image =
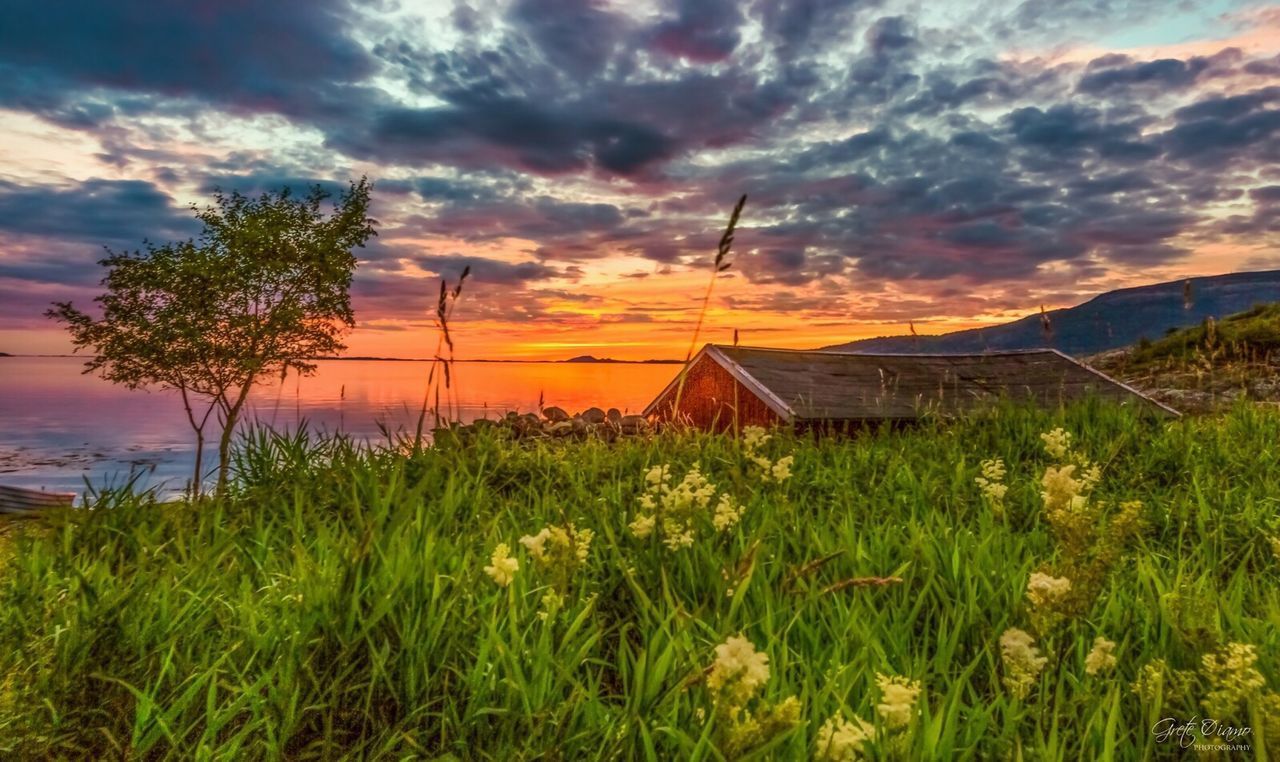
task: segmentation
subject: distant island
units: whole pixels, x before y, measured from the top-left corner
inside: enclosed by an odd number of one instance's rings
[[[667,359],[624,360],[609,358],[598,358],[591,355],[583,355],[556,362],[573,363],[613,363],[636,364],[683,364],[683,360]]]
[[[11,357],[14,356],[10,354],[5,352],[0,352],[0,357]]]
[[[582,355],[563,360],[543,359],[458,359],[453,362],[466,363],[604,363],[627,364],[683,364],[684,360],[668,359],[627,360],[608,358],[599,358],[589,355]],[[371,356],[319,356],[305,359],[312,360],[337,361],[371,361],[394,362],[431,362],[433,358],[414,358]]]

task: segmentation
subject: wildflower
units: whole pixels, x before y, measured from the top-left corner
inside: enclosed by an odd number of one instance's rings
[[[532,558],[538,561],[544,560],[545,554],[545,546],[547,541],[550,537],[550,529],[544,527],[538,534],[530,536],[528,535],[524,536],[519,539],[520,544],[524,546]]]
[[[645,477],[646,483],[652,487],[667,483],[670,478],[670,468],[668,465],[652,466],[646,473]]]
[[[663,523],[663,544],[668,550],[677,551],[692,546],[694,542],[694,535],[692,527],[685,525],[673,519],[666,519]]]
[[[1034,607],[1051,607],[1056,603],[1060,601],[1071,591],[1071,580],[1065,577],[1053,577],[1043,573],[1037,572],[1030,575],[1027,587],[1027,596]]]
[[[1046,510],[1052,511],[1068,509],[1077,510],[1084,508],[1087,502],[1086,485],[1073,476],[1077,465],[1069,464],[1064,466],[1047,468],[1042,478],[1042,497]]]
[[[1086,460],[1081,462],[1081,474],[1080,478],[1083,492],[1089,492],[1101,481],[1101,466]]]
[[[878,674],[876,680],[881,693],[881,702],[876,707],[877,713],[887,728],[900,728],[909,725],[914,714],[914,709],[921,691],[920,683],[903,677]]]
[[[982,461],[980,465],[981,475],[974,479],[984,497],[991,502],[994,507],[1001,507],[1008,488],[1003,482],[1006,473],[1005,466],[1002,459],[997,458]]]
[[[518,560],[509,555],[510,549],[506,543],[500,543],[494,549],[491,559],[491,565],[484,567],[485,573],[493,579],[498,585],[505,587],[509,585],[514,578],[515,573],[519,567]]]
[[[1110,671],[1116,666],[1117,660],[1113,653],[1116,643],[1098,635],[1094,640],[1092,648],[1085,660],[1085,672],[1091,676]]]
[[[868,743],[875,740],[875,727],[856,715],[851,722],[838,716],[832,716],[818,729],[815,758],[821,762],[852,762],[860,758],[864,752]]]
[[[1277,561],[1280,561],[1280,536],[1274,536],[1269,538],[1271,550]]]
[[[673,482],[669,467],[665,466],[651,468],[646,474],[646,493],[639,499],[642,510],[629,525],[633,535],[643,540],[660,528],[663,545],[673,552],[692,546],[699,533],[708,521],[718,531],[725,531],[739,521],[743,508],[734,505],[731,498],[722,492],[713,509],[712,503],[717,494],[717,488],[695,464],[678,482]]]
[[[629,529],[634,536],[639,539],[645,539],[649,537],[655,528],[657,518],[653,515],[646,515],[640,514],[628,525]]]
[[[770,438],[770,436],[763,427],[751,425],[742,428],[742,438],[744,447],[749,451],[753,451],[764,445]]]
[[[579,563],[585,562],[589,554],[589,548],[595,533],[588,529],[577,530],[572,523],[563,527],[557,526],[545,527],[536,535],[522,537],[519,541],[526,549],[535,561],[546,564],[559,560],[574,560]]]
[[[731,636],[722,644],[715,647],[716,658],[707,680],[708,687],[717,695],[725,694],[743,699],[732,703],[740,705],[769,679],[770,672],[768,655],[756,651],[754,644],[743,636]]]
[[[1232,642],[1215,653],[1202,656],[1202,673],[1211,688],[1202,703],[1212,717],[1231,717],[1237,708],[1250,698],[1256,696],[1266,681],[1256,667],[1257,655],[1254,645]]]
[[[1064,461],[1069,457],[1071,445],[1071,434],[1059,427],[1040,435],[1048,455],[1060,461]]]
[[[742,442],[746,457],[751,462],[759,468],[765,480],[780,483],[790,478],[794,460],[794,456],[786,456],[774,462],[758,450],[772,437],[763,428],[756,426],[748,426],[743,429]]]
[[[1137,695],[1148,704],[1156,702],[1157,696],[1164,694],[1165,677],[1168,670],[1164,659],[1154,659],[1139,670],[1138,676],[1131,685],[1131,692]]]
[[[541,597],[541,607],[537,614],[539,619],[545,621],[554,616],[556,612],[562,608],[565,602],[564,598],[553,590],[549,590]]]
[[[1038,679],[1039,674],[1047,662],[1047,658],[1041,655],[1032,636],[1021,629],[1011,628],[1003,633],[1000,638],[1001,655],[1005,670],[1004,683],[1007,689],[1016,697],[1020,699],[1025,698]]]
[[[744,510],[742,506],[735,506],[731,498],[727,495],[722,495],[716,507],[713,519],[713,523],[716,529],[720,531],[725,531],[733,527],[740,519]]]

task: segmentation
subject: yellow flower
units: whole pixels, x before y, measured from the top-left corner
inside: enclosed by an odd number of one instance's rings
[[[663,544],[668,550],[677,551],[692,546],[694,542],[693,530],[690,526],[684,525],[672,519],[665,519],[663,523]]]
[[[1087,505],[1086,485],[1073,477],[1077,465],[1069,464],[1064,466],[1047,468],[1042,478],[1042,496],[1046,509],[1051,511],[1064,509],[1079,510]]]
[[[1071,434],[1059,427],[1040,435],[1046,450],[1050,456],[1060,461],[1065,460],[1069,457],[1071,445]]]
[[[524,536],[519,539],[520,544],[524,546],[532,558],[539,561],[543,560],[546,553],[545,546],[551,534],[550,529],[544,527],[538,534],[530,536],[528,535]]]
[[[850,721],[838,716],[832,716],[819,729],[816,741],[815,758],[821,762],[853,762],[861,758],[868,743],[875,739],[875,727],[857,716]]]
[[[754,451],[767,442],[770,438],[770,436],[763,427],[755,426],[745,426],[742,431],[742,438],[744,447],[749,450]]]
[[[735,506],[731,498],[727,495],[722,495],[716,507],[713,519],[713,523],[716,529],[720,531],[725,531],[731,528],[739,521],[744,509],[740,506]]]
[[[1082,461],[1082,472],[1080,477],[1083,491],[1087,492],[1092,490],[1100,482],[1102,474],[1100,465],[1086,461]]]
[[[1154,659],[1140,669],[1137,677],[1131,686],[1131,691],[1142,699],[1146,704],[1153,704],[1159,694],[1168,698],[1165,688],[1168,669],[1166,661],[1162,659]]]
[[[980,466],[981,470],[981,475],[975,478],[975,482],[979,487],[982,494],[996,507],[1000,507],[1008,489],[1007,485],[1003,484],[1003,480],[1006,474],[1005,466],[1001,458],[982,461]]]
[[[509,548],[507,544],[501,543],[496,546],[491,556],[491,565],[484,567],[484,571],[499,585],[505,587],[509,585],[519,567],[518,560],[509,555]]]
[[[909,725],[914,715],[914,710],[921,691],[920,683],[903,677],[878,674],[876,680],[877,685],[881,693],[881,703],[877,704],[876,711],[887,728],[899,728]]]
[[[1047,605],[1051,606],[1059,601],[1069,593],[1071,588],[1071,580],[1064,577],[1055,577],[1037,572],[1030,575],[1027,587],[1027,596],[1033,606],[1039,608]]]
[[[1098,635],[1094,640],[1092,649],[1086,657],[1085,662],[1087,675],[1093,675],[1110,671],[1116,666],[1117,660],[1113,653],[1116,643]]]
[[[549,590],[541,597],[541,607],[537,614],[539,619],[545,621],[555,615],[564,605],[565,599],[553,590]]]
[[[1215,653],[1202,656],[1202,672],[1211,689],[1202,702],[1207,712],[1218,718],[1231,717],[1241,704],[1258,694],[1265,684],[1265,679],[1255,666],[1257,659],[1256,649],[1253,645],[1231,642]]]
[[[639,539],[645,539],[649,537],[655,527],[656,519],[655,515],[639,515],[628,525],[629,529],[634,536]]]
[[[789,455],[780,459],[773,464],[770,470],[771,478],[776,482],[781,482],[791,477],[791,470],[794,460],[794,456]]]
[[[646,473],[645,478],[647,484],[651,490],[656,490],[667,483],[670,479],[669,466],[663,465],[651,467]]]
[[[720,693],[727,687],[734,685],[741,686],[745,695],[749,696],[766,683],[770,676],[769,659],[767,654],[756,651],[754,644],[743,636],[731,636],[722,644],[715,647],[716,658],[707,680],[708,686],[715,692]]]
[[[1280,559],[1280,536],[1274,536],[1269,538],[1269,541],[1272,552],[1278,562]]]
[[[557,558],[573,558],[580,563],[586,561],[594,534],[590,529],[577,530],[572,523],[564,526],[554,526],[544,527],[537,535],[521,537],[519,541],[537,562],[549,563],[553,556]]]
[[[1005,670],[1004,683],[1007,689],[1016,697],[1020,699],[1025,698],[1038,679],[1039,674],[1047,662],[1047,658],[1041,655],[1032,636],[1021,629],[1012,628],[1005,631],[1000,638],[1001,654]]]

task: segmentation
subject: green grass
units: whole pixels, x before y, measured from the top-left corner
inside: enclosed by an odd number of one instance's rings
[[[240,447],[235,493],[198,504],[158,504],[144,496],[108,493],[92,511],[72,511],[11,534],[0,585],[0,754],[22,758],[194,758],[721,759],[704,677],[717,645],[740,632],[771,657],[765,700],[799,697],[803,723],[754,752],[755,759],[806,759],[821,723],[835,713],[874,718],[876,672],[902,674],[923,684],[919,718],[898,741],[867,750],[877,758],[1141,759],[1178,757],[1176,746],[1156,744],[1149,729],[1158,717],[1202,715],[1203,681],[1155,707],[1128,690],[1140,667],[1159,657],[1178,669],[1196,670],[1202,655],[1230,641],[1256,645],[1269,691],[1280,689],[1280,564],[1267,539],[1280,533],[1280,413],[1241,406],[1225,416],[1155,423],[1112,408],[1089,406],[1055,414],[1010,409],[960,422],[814,441],[777,435],[766,445],[771,457],[794,454],[794,477],[780,484],[761,483],[733,439],[709,435],[665,435],[635,442],[515,446],[483,435],[473,446],[409,452],[355,447],[350,442],[253,433]],[[1025,593],[1029,573],[1054,559],[1055,545],[1042,514],[1038,480],[1049,461],[1038,435],[1059,424],[1074,433],[1082,452],[1105,464],[1098,500],[1143,500],[1143,529],[1087,612],[1037,637],[1050,662],[1025,701],[1004,690],[998,638],[1008,627],[1031,628]],[[739,525],[676,553],[628,534],[648,466],[671,464],[678,477],[693,463],[747,508]],[[517,538],[569,520],[595,533],[587,564],[571,578],[565,607],[545,620],[538,616],[547,576],[532,564]],[[1009,469],[1005,516],[997,518],[973,485],[981,459],[1003,457]],[[498,587],[483,571],[496,543],[509,543],[522,564],[510,588]],[[1087,677],[1083,659],[1098,633],[1118,642],[1115,674]],[[1252,726],[1253,759],[1280,722],[1258,699],[1235,720]],[[898,576],[902,583],[827,591],[843,579]]]
[[[1174,331],[1157,340],[1143,342],[1137,345],[1127,363],[1130,369],[1137,371],[1152,368],[1175,368],[1194,363],[1230,363],[1234,362],[1267,363],[1280,357],[1280,302],[1255,306],[1247,311],[1229,316],[1212,324],[1207,321],[1199,325]]]

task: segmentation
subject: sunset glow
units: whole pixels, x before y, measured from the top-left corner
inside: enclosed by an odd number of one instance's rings
[[[734,199],[750,194],[728,271],[716,281],[702,339],[801,348],[916,330],[925,335],[993,323],[1081,301],[1105,290],[1193,275],[1280,267],[1276,247],[1280,188],[1280,8],[1225,0],[1199,4],[1007,2],[977,5],[844,2],[668,3],[553,2],[407,3],[393,10],[328,0],[312,4],[216,5],[196,15],[165,4],[60,3],[54,11],[19,2],[0,33],[0,352],[57,354],[70,349],[65,335],[41,316],[53,299],[87,304],[96,292],[100,252],[195,235],[188,204],[206,202],[213,187],[249,192],[318,182],[336,190],[363,174],[372,179],[379,237],[362,252],[353,290],[359,325],[347,342],[352,355],[430,357],[439,341],[431,315],[440,282],[473,268],[453,320],[460,358],[561,359],[582,354],[628,359],[685,357],[710,274],[709,258]],[[122,37],[85,34],[90,27],[121,29]]]

